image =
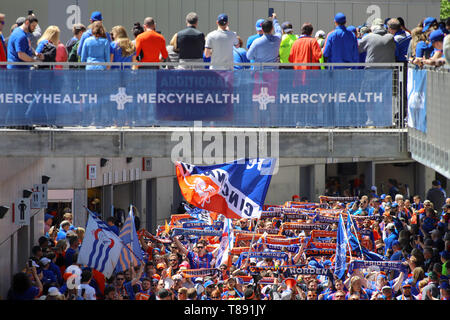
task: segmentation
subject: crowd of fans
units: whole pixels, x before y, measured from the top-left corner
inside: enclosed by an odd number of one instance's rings
[[[217,18],[217,29],[205,35],[197,29],[199,18],[193,11],[186,16],[186,28],[176,33],[167,44],[164,35],[157,31],[155,18],[146,17],[142,24],[138,22],[132,28],[133,40],[127,34],[126,27],[118,25],[107,32],[102,22],[103,18],[101,12],[92,12],[89,26],[78,24],[73,25],[73,36],[64,46],[59,39],[60,29],[52,24],[44,32],[40,29],[36,15],[32,14],[27,17],[19,17],[11,28],[9,38],[4,37],[5,14],[0,14],[0,61],[19,62],[88,62],[86,69],[105,69],[116,68],[97,63],[120,62],[146,62],[150,63],[167,61],[180,63],[177,68],[184,69],[186,63],[211,62],[211,69],[229,68],[235,63],[261,62],[280,63],[287,64],[281,68],[294,68],[288,63],[315,63],[324,62],[347,63],[410,62],[419,66],[428,65],[439,66],[449,62],[450,50],[449,32],[450,28],[450,18],[440,22],[434,17],[426,17],[411,30],[407,29],[403,18],[374,19],[371,25],[346,26],[347,19],[343,13],[337,13],[334,19],[336,28],[328,33],[322,30],[315,32],[312,24],[304,23],[296,35],[295,28],[288,20],[280,24],[275,12],[271,18],[259,19],[256,23],[256,33],[248,38],[245,47],[243,40],[229,28],[229,18],[227,14],[220,14]],[[295,69],[316,69],[320,67],[295,66]],[[160,68],[160,66],[146,64],[138,68]],[[8,65],[7,68],[30,68],[22,65]],[[243,65],[235,65],[236,69],[249,68]],[[128,64],[121,68],[132,68]]]
[[[351,198],[330,199],[329,208],[344,209],[345,213],[356,217],[361,244],[387,261],[402,263],[406,269],[389,271],[368,267],[348,268],[341,279],[335,274],[334,255],[311,253],[307,244],[312,236],[311,230],[294,230],[287,228],[283,218],[265,217],[258,220],[233,219],[232,228],[236,236],[234,250],[241,248],[261,253],[276,252],[287,254],[288,259],[255,256],[242,259],[238,252],[229,251],[229,260],[220,260],[218,255],[219,237],[189,236],[174,235],[173,230],[166,224],[155,236],[142,229],[137,232],[144,258],[141,263],[122,272],[115,272],[109,279],[96,270],[77,264],[77,254],[85,236],[83,228],[72,226],[72,215],[69,211],[62,216],[63,222],[57,223],[52,215],[46,214],[46,233],[32,249],[32,254],[23,270],[14,275],[8,295],[9,300],[184,300],[426,300],[448,300],[450,296],[449,280],[450,238],[448,223],[450,215],[450,201],[438,181],[434,181],[424,202],[418,194],[410,199],[397,192],[393,197],[389,194],[378,195],[372,191],[352,201],[342,202]],[[271,236],[270,230],[275,230],[286,239],[298,240],[297,251],[287,250],[293,245],[274,250],[267,238]],[[322,268],[332,273],[287,275],[282,270],[283,265],[293,265],[316,269]],[[119,235],[120,224],[111,217],[106,220],[113,232]],[[262,229],[265,233],[258,242],[252,238],[252,232],[262,233]],[[337,240],[324,237],[322,243],[330,243],[333,248]],[[328,231],[337,230],[338,223],[329,223]],[[311,226],[317,223],[312,218],[301,222]],[[251,272],[252,267],[267,268],[258,271],[257,276]],[[299,196],[292,196],[293,204],[299,203]],[[349,263],[362,257],[352,256]],[[78,275],[78,283],[73,282],[74,275]],[[206,270],[210,273],[188,273]],[[303,205],[315,205],[304,201]],[[219,214],[218,221],[225,218]]]

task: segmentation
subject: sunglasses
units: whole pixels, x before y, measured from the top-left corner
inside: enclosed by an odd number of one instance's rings
[[[203,249],[205,247],[201,246],[197,246],[197,249]]]
[[[173,261],[178,261],[175,259],[170,259],[168,260],[172,262]]]
[[[117,278],[118,281],[124,281],[126,279],[122,278]]]

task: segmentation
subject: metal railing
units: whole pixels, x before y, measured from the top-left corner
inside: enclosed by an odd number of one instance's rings
[[[438,68],[426,66],[422,69],[426,70],[426,133],[413,127],[409,123],[408,130],[408,151],[410,151],[413,159],[439,172],[443,175],[450,179],[450,101],[450,92],[449,88],[450,80],[450,67],[446,66]],[[409,68],[415,69],[417,66],[409,66]]]
[[[344,63],[291,63],[287,64],[275,63],[237,63],[232,65],[220,66],[221,70],[232,70],[236,66],[243,67],[249,69],[234,70],[240,72],[253,72],[258,71],[269,72],[272,70],[280,70],[284,75],[295,74],[296,70],[290,70],[278,69],[281,67],[300,67],[313,68],[324,67],[326,71],[372,69],[370,70],[385,69],[392,70],[392,98],[392,107],[390,111],[392,115],[390,123],[383,128],[390,128],[401,129],[405,127],[406,105],[404,100],[406,83],[404,80],[404,64],[400,63],[354,63],[350,64]],[[99,66],[103,66],[107,68],[114,67],[118,68],[121,72],[133,74],[151,74],[158,70],[145,69],[142,67],[151,67],[161,70],[169,70],[181,68],[183,70],[192,70],[193,74],[197,71],[209,72],[207,68],[214,65],[212,63],[198,62],[180,62],[138,63],[123,63],[119,62],[101,63],[93,63],[81,62],[77,63],[69,62],[41,62],[37,61],[32,63],[20,62],[0,62],[0,66],[9,65],[22,66],[30,66],[38,70],[20,69],[31,74],[44,70],[48,72],[52,68],[57,73],[61,68],[63,72],[71,71],[76,72],[85,71],[84,67],[92,65]],[[263,122],[250,124],[250,126],[287,127],[303,127],[303,124],[285,124],[280,121],[274,124]],[[359,124],[343,125],[339,127],[355,127],[360,128],[371,127],[371,124]],[[170,124],[168,126],[185,126],[190,124],[179,122]],[[209,122],[214,127],[222,124],[213,120],[204,124],[207,126]],[[163,122],[161,123],[149,123],[149,126],[160,125],[168,125]],[[244,127],[248,125],[244,124],[231,125]],[[0,83],[0,96],[2,93],[2,87]],[[90,73],[86,73],[87,77],[89,78]],[[2,70],[7,73],[10,70]],[[57,65],[59,69],[53,68]],[[145,84],[141,86],[147,86],[150,84]],[[261,109],[256,112],[261,113]],[[80,123],[80,127],[85,125]],[[280,75],[280,81],[283,80]],[[127,126],[133,126],[132,123]]]

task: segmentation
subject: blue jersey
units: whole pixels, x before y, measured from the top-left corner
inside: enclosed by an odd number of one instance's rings
[[[426,59],[430,58],[432,53],[434,50],[434,48],[431,43],[429,44],[428,45],[425,41],[421,41],[417,44],[416,49],[416,58],[426,58]]]
[[[17,27],[13,32],[8,40],[7,59],[10,62],[23,62],[18,55],[19,52],[23,52],[32,57],[33,53],[31,46],[30,41],[27,34],[21,27]],[[29,66],[9,65],[6,67],[9,69],[17,69],[30,68]]]
[[[211,261],[213,257],[212,253],[207,253],[203,256],[201,257],[197,254],[191,251],[190,251],[187,256],[189,260],[190,267],[193,269],[207,268],[211,268]]]
[[[329,34],[326,40],[323,56],[327,58],[327,62],[332,63],[359,63],[359,54],[357,40],[353,32],[347,30],[345,26],[341,25],[337,26],[335,30]]]

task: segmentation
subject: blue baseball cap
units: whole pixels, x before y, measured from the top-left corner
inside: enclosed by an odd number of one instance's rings
[[[228,23],[228,15],[224,13],[220,14],[219,13],[217,20],[220,25],[226,25],[224,24]]]
[[[384,200],[386,198],[386,194],[382,194],[380,197],[380,199]]]
[[[444,37],[445,39],[445,35],[442,31],[442,30],[439,29],[432,32],[431,33],[429,37],[429,38],[432,43],[438,41],[443,41]],[[440,185],[440,184],[441,183],[437,184]]]
[[[402,287],[412,287],[412,285],[413,279],[410,278],[406,280],[402,283]]]
[[[438,288],[441,289],[445,289],[445,290],[450,288],[449,282],[447,281],[443,281],[445,282],[441,282]]]
[[[262,23],[266,20],[262,19],[258,19],[256,22],[256,29],[257,31],[261,31],[262,29]]]
[[[441,257],[447,260],[449,260],[450,258],[450,252],[448,251],[441,251],[440,254]]]
[[[392,246],[399,245],[400,245],[399,241],[398,240],[394,240],[392,243]]]
[[[336,14],[334,20],[339,24],[345,24],[346,22],[346,16],[344,15],[345,14],[340,12]]]
[[[205,289],[206,288],[211,285],[214,285],[214,282],[210,280],[208,281],[204,284]]]
[[[101,12],[97,11],[93,11],[95,12],[92,12],[91,16],[91,20],[94,21],[102,21],[103,19],[102,20],[102,16]]]
[[[399,206],[398,205],[396,202],[394,202],[391,204],[391,208],[395,208]]]
[[[323,263],[324,266],[330,265],[331,267],[332,263],[330,260],[325,260]]]
[[[426,32],[432,24],[437,22],[436,18],[432,17],[429,17],[425,19],[423,25],[423,30],[421,31]]]

